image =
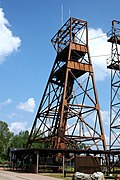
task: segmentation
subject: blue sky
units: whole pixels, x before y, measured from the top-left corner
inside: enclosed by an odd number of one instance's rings
[[[105,132],[107,139],[109,135],[108,131],[109,125],[109,116],[110,82],[110,72],[106,68],[106,60],[110,55],[110,45],[107,41],[106,34],[111,28],[111,22],[113,19],[120,20],[120,15],[119,11],[120,1],[118,0],[111,1],[107,0],[96,1],[96,0],[87,1],[79,0],[28,0],[1,0],[0,3],[0,86],[1,84],[0,93],[0,120],[7,122],[11,130],[17,133],[21,130],[30,129],[34,120],[35,115],[39,106],[40,100],[45,87],[53,64],[55,59],[56,53],[50,41],[62,24],[62,20],[65,23],[70,16],[87,21],[89,28],[89,42],[91,58],[92,58],[95,71],[95,76],[97,88]],[[93,39],[94,37],[98,37],[102,36],[101,38]],[[106,56],[94,57],[100,55],[108,55]],[[62,8],[63,10],[63,16],[62,13]]]

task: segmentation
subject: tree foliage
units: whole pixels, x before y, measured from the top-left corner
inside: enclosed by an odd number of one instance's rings
[[[11,133],[8,127],[8,124],[6,122],[0,121],[0,157],[1,161],[7,158],[7,152],[11,142],[12,136],[13,138],[13,133]]]
[[[8,150],[10,148],[25,148],[26,146],[29,135],[29,133],[26,129],[26,131],[22,131],[15,135],[12,131],[11,133],[8,127],[8,124],[6,122],[0,121],[0,162],[5,161],[3,160],[7,160]]]
[[[19,134],[14,135],[11,141],[10,146],[10,147],[15,148],[25,148],[28,140],[29,134],[30,133],[26,130],[27,131],[23,131],[19,132]]]

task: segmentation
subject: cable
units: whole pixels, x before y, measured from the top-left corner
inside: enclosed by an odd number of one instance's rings
[[[97,37],[96,37],[89,39],[89,41],[92,40],[100,38],[106,36],[107,38],[107,35],[105,34]]]
[[[97,55],[91,56],[92,58],[97,57],[110,56],[110,54],[105,54],[107,55]]]

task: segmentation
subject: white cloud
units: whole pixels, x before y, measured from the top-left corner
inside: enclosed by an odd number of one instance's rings
[[[109,150],[109,144],[110,138],[108,134],[108,136],[105,134],[106,145],[108,146],[105,148]]]
[[[12,113],[8,115],[8,118],[11,119],[16,116],[16,113]]]
[[[8,56],[14,52],[17,51],[21,44],[21,41],[19,37],[14,36],[11,30],[9,29],[10,25],[8,21],[5,17],[5,15],[2,8],[0,8],[0,64],[1,64],[5,61],[7,56]]]
[[[103,125],[105,136],[107,147],[108,148],[110,137],[110,123],[109,116],[110,118],[109,111],[103,110],[102,109],[101,113]]]
[[[22,102],[16,107],[19,109],[30,112],[34,112],[35,106],[35,102],[34,98],[29,98],[26,102]]]
[[[16,133],[14,134],[18,134],[20,131],[24,131],[27,130],[27,122],[15,122],[11,123],[11,125],[9,127],[10,131]]]
[[[101,114],[103,123],[104,125],[108,126],[107,131],[108,131],[110,125],[110,121],[109,117],[110,119],[109,111],[103,110],[101,110]]]
[[[12,103],[12,101],[9,97],[8,99],[2,102],[0,102],[0,107],[2,107],[8,105]]]
[[[103,32],[104,31],[100,28],[97,29],[89,28],[89,45],[90,53],[93,64],[95,75],[95,79],[98,80],[103,80],[107,77],[109,76],[110,72],[107,68],[106,61],[107,58],[110,57],[111,49],[111,43],[107,42],[107,34]]]

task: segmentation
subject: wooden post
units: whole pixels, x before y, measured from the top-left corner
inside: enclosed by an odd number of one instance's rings
[[[63,153],[63,177],[65,177],[65,155]]]
[[[39,151],[37,151],[37,161],[36,170],[37,175],[39,171]]]

